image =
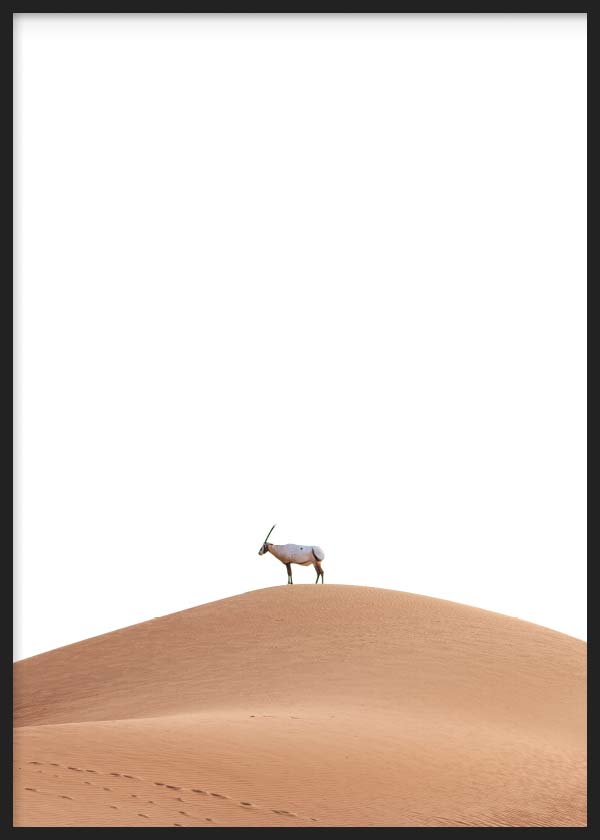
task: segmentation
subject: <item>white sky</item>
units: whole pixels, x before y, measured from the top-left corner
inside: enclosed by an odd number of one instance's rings
[[[16,14],[15,19],[15,659],[21,658],[131,624],[252,589],[287,583],[285,567],[257,550],[274,521],[273,542],[317,543],[326,552],[325,583],[361,584],[426,594],[507,614],[586,638],[586,21],[585,15],[454,16],[97,16]],[[315,571],[294,567],[295,582],[313,584]]]

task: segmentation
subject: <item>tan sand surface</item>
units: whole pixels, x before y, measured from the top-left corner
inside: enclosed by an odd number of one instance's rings
[[[15,826],[582,826],[586,824],[586,643],[569,636],[510,617],[443,600],[389,590],[355,586],[296,584],[254,591],[132,626],[15,663],[14,822]]]

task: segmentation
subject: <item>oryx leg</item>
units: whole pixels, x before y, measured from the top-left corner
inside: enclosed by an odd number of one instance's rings
[[[317,577],[315,583],[319,583],[319,577],[321,577],[321,581],[323,584],[323,571],[322,567],[320,563],[315,562],[314,566],[317,572]]]
[[[289,563],[284,564],[286,565],[288,576],[288,584],[293,584],[291,569],[291,564]]]

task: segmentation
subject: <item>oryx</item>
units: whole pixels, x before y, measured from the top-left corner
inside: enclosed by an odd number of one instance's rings
[[[275,526],[273,525],[263,543],[258,553],[262,555],[269,552],[278,559],[286,566],[288,575],[288,584],[292,584],[291,564],[293,563],[305,566],[313,565],[317,572],[316,584],[321,577],[321,583],[324,583],[324,575],[321,563],[325,557],[323,550],[318,546],[311,546],[291,544],[281,545],[275,545],[267,541]]]

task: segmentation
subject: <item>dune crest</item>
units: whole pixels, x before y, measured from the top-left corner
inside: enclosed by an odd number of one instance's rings
[[[14,663],[14,825],[363,826],[551,826],[586,825],[586,643],[517,619],[434,598],[368,587],[295,585],[253,591],[136,625]]]

